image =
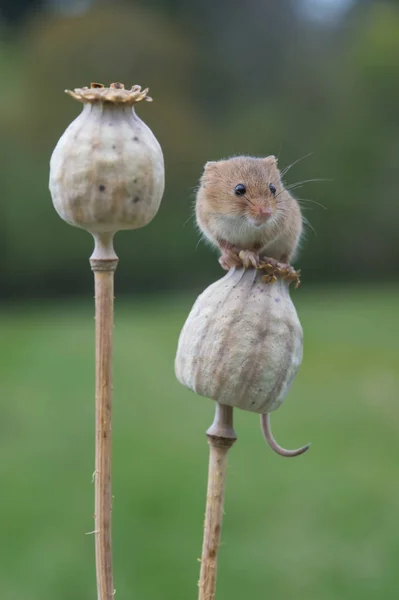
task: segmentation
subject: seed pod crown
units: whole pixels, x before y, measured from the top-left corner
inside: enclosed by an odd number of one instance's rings
[[[94,234],[105,232],[114,233],[119,230],[140,228],[150,222],[158,210],[164,190],[164,162],[161,148],[151,129],[135,114],[134,105],[144,100],[149,101],[148,90],[136,85],[127,91],[121,83],[114,83],[108,88],[95,83],[89,88],[78,88],[66,92],[84,105],[82,112],[70,125],[60,139],[51,157],[49,186],[55,208],[61,217],[70,224],[83,228]]]

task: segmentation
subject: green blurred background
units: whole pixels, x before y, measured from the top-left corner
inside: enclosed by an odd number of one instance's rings
[[[304,364],[285,404],[273,417],[274,434],[283,445],[293,447],[312,440],[310,453],[289,462],[271,453],[262,440],[256,415],[239,412],[235,418],[239,440],[231,452],[217,600],[306,598],[310,600],[397,598],[399,587],[399,477],[399,417],[398,227],[399,215],[399,3],[364,0],[202,0],[95,1],[91,0],[0,0],[0,118],[1,246],[5,259],[0,287],[0,487],[0,597],[9,600],[84,600],[96,598],[93,535],[93,495],[94,434],[93,283],[88,261],[92,248],[91,236],[62,222],[53,209],[48,190],[48,160],[59,137],[82,108],[62,91],[96,82],[149,85],[155,103],[137,107],[138,115],[151,127],[164,149],[167,185],[161,209],[149,227],[116,235],[116,248],[120,261],[116,276],[114,466],[113,534],[117,599],[195,599],[201,549],[208,455],[204,432],[212,420],[213,402],[196,397],[175,382],[173,362],[179,331],[198,292],[222,274],[213,251],[199,243],[192,217],[193,194],[204,162],[233,154],[278,155],[281,168],[312,152],[288,172],[288,183],[320,177],[331,181],[306,184],[298,192],[310,227],[298,263],[303,273],[303,285],[292,294],[305,332]]]

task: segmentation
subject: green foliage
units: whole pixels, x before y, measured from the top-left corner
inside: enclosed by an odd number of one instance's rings
[[[236,411],[236,428],[239,439],[230,455],[226,506],[218,583],[218,599],[271,597],[276,600],[297,597],[313,600],[394,598],[399,585],[399,541],[396,528],[399,487],[397,472],[399,405],[397,401],[399,340],[396,289],[364,290],[299,290],[293,294],[305,332],[305,355],[302,369],[284,406],[273,415],[273,431],[281,443],[293,447],[312,440],[312,447],[306,456],[287,461],[271,453],[261,437],[257,415]],[[56,303],[38,308],[17,308],[0,313],[2,340],[0,363],[3,402],[0,407],[0,461],[2,533],[0,544],[0,596],[12,600],[95,598],[94,552],[93,527],[94,409],[93,308],[90,304]],[[201,548],[208,451],[204,431],[212,421],[213,403],[190,393],[174,380],[173,363],[179,330],[195,297],[188,296],[131,302],[116,299],[115,348],[113,526],[117,598],[195,598]]]

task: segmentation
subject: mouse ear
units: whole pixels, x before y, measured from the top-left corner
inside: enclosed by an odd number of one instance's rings
[[[265,156],[264,160],[266,164],[275,166],[276,168],[278,164],[278,159],[273,155],[271,155],[266,157]]]

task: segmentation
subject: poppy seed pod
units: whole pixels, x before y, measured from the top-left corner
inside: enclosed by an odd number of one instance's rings
[[[279,279],[272,284],[265,283],[259,270],[231,269],[226,276],[209,286],[197,299],[185,323],[180,335],[175,363],[176,376],[181,383],[198,394],[215,400],[219,403],[262,414],[271,412],[281,405],[291,386],[302,360],[302,328],[289,294],[289,282]]]
[[[153,133],[135,113],[134,104],[143,100],[151,101],[146,90],[141,90],[140,86],[134,86],[129,90],[125,90],[123,84],[113,83],[108,89],[98,83],[88,87],[66,92],[84,105],[82,112],[68,127],[55,147],[50,164],[50,189],[55,209],[62,218],[72,225],[85,229],[94,234],[139,228],[149,223],[158,210],[164,190],[164,162],[161,148]]]

